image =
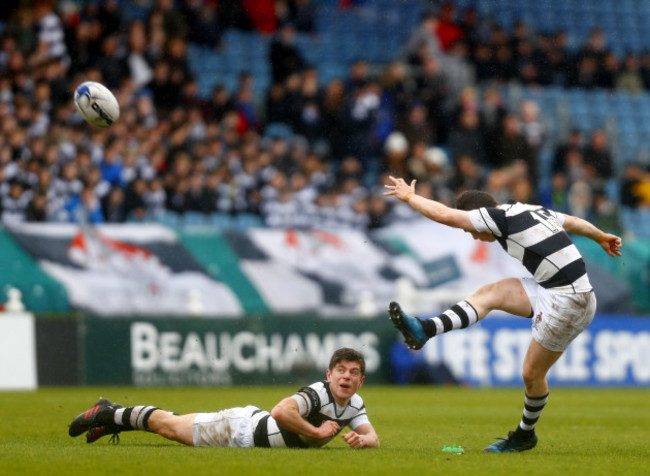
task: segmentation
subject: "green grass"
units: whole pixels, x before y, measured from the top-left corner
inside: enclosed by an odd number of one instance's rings
[[[29,392],[0,392],[0,474],[74,474],[93,475],[110,474],[183,475],[212,474],[265,475],[288,474],[324,475],[333,474],[488,474],[492,475],[543,474],[636,475],[650,473],[650,418],[648,389],[552,389],[550,399],[538,426],[539,444],[533,451],[517,454],[498,455],[481,453],[483,448],[515,427],[521,417],[523,398],[522,389],[476,389],[426,386],[398,387],[368,385],[361,389],[369,415],[381,439],[382,449],[376,450],[352,451],[339,438],[323,448],[306,450],[272,449],[188,448],[146,432],[123,433],[120,446],[109,445],[107,437],[89,446],[84,436],[74,439],[67,436],[67,425],[76,414],[88,407],[101,395],[126,405],[151,404],[180,413],[211,411],[248,404],[270,409],[275,402],[294,391],[296,387],[170,388],[52,388]],[[443,445],[463,445],[464,456],[441,452]]]

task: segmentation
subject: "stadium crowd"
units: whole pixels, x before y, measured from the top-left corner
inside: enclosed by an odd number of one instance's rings
[[[498,86],[512,80],[524,85],[615,88],[631,91],[650,88],[650,55],[619,60],[608,50],[602,30],[595,30],[578,53],[568,51],[565,32],[534,34],[521,22],[510,33],[478,16],[475,10],[456,12],[450,2],[423,16],[421,22],[392,63],[377,66],[359,57],[350,67],[348,76],[320,84],[318,65],[308,64],[295,42],[296,30],[315,33],[315,3],[308,0],[279,0],[274,3],[276,18],[271,26],[249,22],[247,27],[275,30],[268,54],[274,80],[262,98],[255,95],[255,77],[243,70],[236,91],[217,84],[209,98],[199,96],[198,82],[187,61],[189,42],[220,48],[224,28],[242,25],[243,9],[222,10],[212,2],[151,0],[145,17],[126,20],[117,0],[75,3],[38,0],[16,3],[5,10],[0,49],[0,184],[1,222],[88,220],[93,223],[160,220],[172,216],[248,215],[269,226],[375,228],[414,213],[407,207],[384,200],[382,186],[388,174],[418,180],[418,192],[451,204],[457,192],[471,188],[487,189],[501,201],[511,199],[540,203],[586,218],[611,231],[620,231],[616,204],[605,191],[606,182],[615,178],[614,162],[605,132],[597,129],[587,136],[576,130],[556,150],[549,187],[539,188],[539,154],[548,137],[535,101],[525,101],[514,110],[505,102]],[[114,91],[122,108],[119,122],[109,129],[96,129],[83,122],[71,100],[76,85],[87,80],[100,81]],[[650,205],[648,171],[639,166],[629,166],[621,188],[624,206]]]

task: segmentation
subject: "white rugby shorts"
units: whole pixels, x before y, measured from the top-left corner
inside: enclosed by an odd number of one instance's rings
[[[520,280],[530,301],[533,310],[532,325],[532,337],[546,349],[557,352],[564,352],[570,343],[590,324],[594,317],[596,309],[596,299],[594,291],[573,294],[557,293],[542,287],[532,278],[527,277]]]
[[[198,413],[193,424],[193,446],[212,447],[254,447],[253,432],[258,422],[263,416],[268,415],[268,412],[259,410],[256,406],[238,407],[227,409],[214,413]]]

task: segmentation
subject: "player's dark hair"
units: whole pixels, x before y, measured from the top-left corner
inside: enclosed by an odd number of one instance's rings
[[[498,206],[498,203],[494,197],[489,193],[477,190],[468,190],[459,195],[456,200],[456,209],[468,211],[484,207],[494,207]]]
[[[329,366],[329,370],[332,371],[337,364],[343,361],[357,362],[360,364],[361,376],[365,375],[365,360],[362,354],[354,349],[348,348],[340,348],[332,355]]]

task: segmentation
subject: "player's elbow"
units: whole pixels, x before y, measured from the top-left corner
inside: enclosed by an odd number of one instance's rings
[[[285,409],[281,404],[277,404],[271,411],[271,417],[275,420],[279,422],[282,422],[285,417],[286,413]]]
[[[277,404],[271,411],[271,417],[277,420],[281,419],[283,412],[279,407]]]

